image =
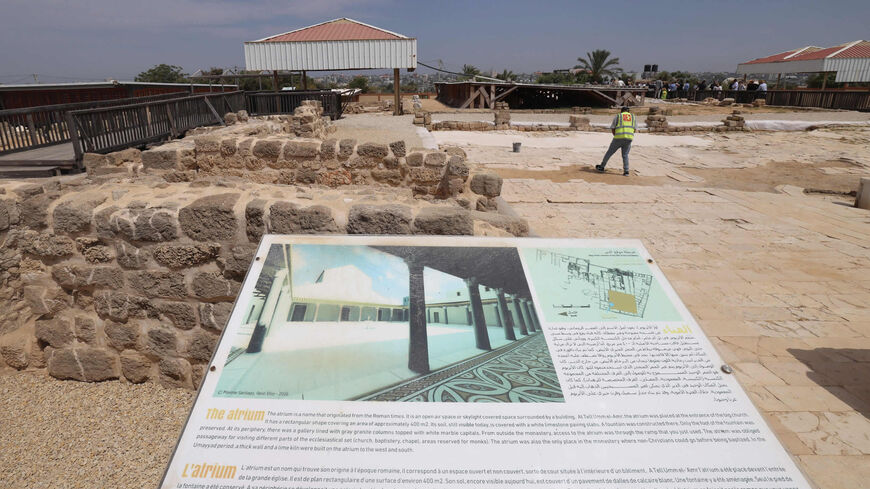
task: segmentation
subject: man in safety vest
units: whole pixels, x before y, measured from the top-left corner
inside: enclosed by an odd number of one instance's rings
[[[629,176],[629,153],[631,145],[636,129],[636,121],[634,116],[630,113],[629,107],[623,106],[614,119],[610,127],[613,134],[613,139],[601,163],[594,168],[600,172],[604,172],[606,164],[611,156],[620,148],[622,153],[624,176]]]

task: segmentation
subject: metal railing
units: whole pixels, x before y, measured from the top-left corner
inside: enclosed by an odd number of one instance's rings
[[[0,154],[5,154],[29,150],[47,146],[69,142],[70,137],[67,125],[66,114],[70,111],[105,107],[109,107],[186,97],[191,95],[187,92],[175,92],[173,93],[131,98],[52,105],[16,109],[0,110]]]
[[[765,105],[803,107],[866,111],[870,110],[870,91],[847,90],[770,90],[766,91],[726,90],[718,91],[706,90],[702,91],[692,91],[682,97],[695,101],[702,101],[709,97],[721,100],[732,97],[736,103],[751,103],[756,99],[765,99]]]
[[[318,100],[322,103],[324,114],[335,120],[341,117],[343,108],[340,94],[332,91],[284,91],[276,92],[245,92],[248,113],[254,115],[290,114],[306,100]]]
[[[168,100],[67,112],[67,126],[71,128],[73,147],[76,161],[81,162],[84,153],[108,153],[180,136],[187,130],[197,127],[224,123],[221,113],[240,111],[245,107],[245,97],[243,92],[230,92],[190,96]]]

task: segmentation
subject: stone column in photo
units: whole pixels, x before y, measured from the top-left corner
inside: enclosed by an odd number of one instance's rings
[[[472,322],[474,329],[476,348],[484,350],[491,350],[491,345],[489,337],[483,308],[480,295],[479,284],[474,277],[464,279],[468,288],[472,317]]]
[[[526,336],[529,334],[527,329],[526,322],[523,312],[521,302],[520,304],[521,299],[516,295],[512,295],[512,301],[518,322],[520,334]]]
[[[533,302],[530,302],[529,307],[530,305],[530,313],[538,331],[543,331],[542,327]]]
[[[530,311],[531,307],[530,301],[527,299],[521,299],[521,303],[526,320],[528,329],[530,333],[536,332],[536,327]]]
[[[502,318],[502,322],[505,334],[505,338],[509,340],[517,340],[514,331],[514,324],[513,319],[507,305],[507,303],[503,289],[496,289],[500,311]]]
[[[267,330],[271,324],[281,292],[282,284],[287,273],[287,269],[281,269],[276,272],[265,301],[258,318],[246,349],[246,353],[256,353],[261,351]]]
[[[429,366],[426,312],[424,281],[424,266],[413,259],[406,259],[409,272],[409,349],[408,369],[418,373],[427,373],[431,370]]]

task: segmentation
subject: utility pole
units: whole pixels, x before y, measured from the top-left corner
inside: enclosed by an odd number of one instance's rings
[[[38,84],[39,83],[38,80],[38,74],[34,74],[32,75],[34,79],[34,83]]]

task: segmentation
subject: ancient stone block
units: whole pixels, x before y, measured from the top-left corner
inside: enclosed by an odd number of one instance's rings
[[[202,330],[198,330],[189,338],[186,349],[186,357],[193,362],[208,362],[211,358],[212,354],[217,343],[217,336]]]
[[[177,269],[191,267],[203,264],[216,258],[220,249],[220,245],[216,244],[204,244],[182,245],[163,244],[153,248],[152,253],[154,260],[166,267]]]
[[[409,176],[411,181],[418,184],[437,184],[441,179],[442,174],[439,169],[428,167],[412,167],[409,172]]]
[[[8,339],[5,344],[0,344],[0,356],[7,365],[18,370],[26,368],[30,364],[29,351],[29,345],[26,338]]]
[[[441,198],[448,198],[456,195],[462,192],[464,188],[464,180],[462,177],[452,176],[445,174],[441,180],[436,191],[436,195]]]
[[[194,147],[198,157],[200,153],[216,153],[220,151],[220,140],[217,136],[209,135],[202,135],[194,138]]]
[[[184,330],[189,330],[195,327],[197,323],[196,313],[193,305],[185,302],[162,302],[155,305],[158,310],[171,321],[176,328]]]
[[[140,328],[138,324],[133,322],[127,323],[120,323],[112,321],[107,321],[104,328],[105,333],[108,345],[118,350],[122,350],[133,347],[137,344],[140,334]]]
[[[447,154],[442,152],[433,152],[425,155],[424,160],[424,165],[429,167],[442,168],[446,164],[447,160]]]
[[[116,292],[101,291],[94,294],[94,306],[96,311],[100,317],[115,321],[126,322],[130,315],[130,306],[127,294]]]
[[[412,234],[411,221],[412,217],[410,207],[399,205],[355,205],[350,210],[348,217],[347,234]]]
[[[90,173],[95,169],[104,167],[110,164],[108,159],[106,155],[94,153],[84,153],[82,157],[82,164],[88,173]]]
[[[121,371],[124,377],[130,382],[136,384],[144,382],[149,379],[151,368],[151,363],[148,358],[138,352],[131,350],[126,350],[121,353],[120,357]]]
[[[158,327],[149,330],[145,335],[144,346],[144,352],[155,356],[162,357],[175,354],[177,349],[177,337],[176,333],[168,329]]]
[[[117,357],[101,349],[90,347],[78,347],[54,350],[48,360],[48,374],[61,380],[68,379],[94,382],[118,378],[119,372]]]
[[[320,154],[321,148],[321,143],[314,140],[290,140],[285,143],[283,155],[284,159],[296,160],[305,159],[315,159]]]
[[[229,157],[235,155],[237,151],[237,139],[232,137],[230,138],[225,138],[220,141],[220,152],[221,156],[225,157]]]
[[[229,112],[224,115],[223,119],[225,124],[228,125],[232,125],[237,123],[238,122],[238,118],[237,114],[232,112]]]
[[[529,226],[527,220],[517,217],[509,216],[492,212],[481,212],[473,211],[471,214],[472,219],[485,222],[495,227],[503,230],[515,236],[524,237],[529,235]]]
[[[115,252],[117,257],[117,261],[123,268],[136,269],[142,268],[148,263],[149,257],[149,253],[147,249],[138,248],[122,241],[116,241],[115,246]]]
[[[357,142],[355,139],[342,139],[339,143],[339,151],[338,155],[340,159],[346,159],[350,157],[353,153]]]
[[[390,149],[395,157],[402,157],[406,156],[406,145],[404,140],[399,140],[389,144]]]
[[[257,140],[252,149],[252,155],[258,158],[270,161],[276,161],[281,154],[282,147],[284,146],[284,140],[268,139]]]
[[[352,174],[347,169],[336,169],[334,170],[330,170],[319,173],[317,183],[334,188],[339,186],[352,184]]]
[[[136,272],[129,272],[127,277],[129,286],[147,297],[178,298],[183,298],[187,295],[185,289],[184,276],[177,272],[160,270],[144,270]]]
[[[77,316],[74,321],[74,335],[77,340],[89,344],[94,344],[97,338],[96,321],[92,318],[84,316]]]
[[[49,319],[36,321],[35,330],[35,337],[41,341],[57,348],[63,347],[72,343],[74,336],[71,323],[68,319],[61,318]]]
[[[474,230],[473,226],[473,222],[466,210],[448,207],[426,207],[421,210],[414,220],[414,228],[415,234],[446,235],[473,235]]]
[[[70,303],[70,297],[61,289],[57,287],[32,285],[34,286],[25,286],[22,291],[22,296],[24,300],[30,308],[32,313],[38,315],[52,315],[68,307]]]
[[[409,167],[419,167],[423,165],[424,157],[423,153],[417,152],[406,155],[406,162]]]
[[[254,257],[257,247],[251,244],[234,245],[218,259],[218,263],[223,271],[223,275],[228,278],[232,278],[241,280],[246,273]]]
[[[458,156],[450,156],[447,164],[446,175],[451,176],[460,177],[464,181],[466,180],[469,174],[469,169],[463,157]]]
[[[476,210],[484,212],[490,212],[497,211],[497,206],[495,198],[479,197],[476,202]]]
[[[75,251],[75,244],[73,240],[65,236],[58,236],[46,233],[38,233],[31,231],[26,231],[21,241],[20,249],[23,253],[30,254],[45,258],[55,259],[72,255]]]
[[[190,379],[191,375],[191,366],[186,360],[179,358],[162,358],[158,363],[158,371],[160,375],[160,383],[165,387],[185,387],[190,388],[192,384]]]
[[[470,183],[470,188],[474,193],[490,197],[495,197],[500,195],[502,184],[503,182],[501,177],[493,173],[478,173],[473,176]]]
[[[64,233],[77,233],[86,231],[90,228],[92,215],[95,208],[107,199],[104,197],[96,197],[77,199],[69,199],[60,203],[54,208],[53,215],[53,225],[55,232]]]
[[[246,233],[250,241],[257,243],[265,232],[265,224],[264,217],[266,200],[256,199],[251,201],[247,204],[245,209],[246,225]]]
[[[281,201],[273,204],[270,209],[271,232],[279,234],[307,234],[336,233],[340,231],[333,218],[331,209],[325,206],[319,205],[303,208],[289,202]]]
[[[115,290],[121,289],[124,285],[123,271],[117,268],[109,266],[67,265],[63,264],[52,267],[52,277],[59,285],[65,289],[70,290],[99,287],[108,288]]]
[[[0,199],[0,231],[4,231],[8,229],[19,222],[20,215],[18,209],[17,203],[11,199]]]
[[[295,182],[303,184],[312,184],[317,181],[318,173],[315,169],[307,168],[303,168],[296,172],[295,177]]]
[[[370,174],[375,181],[393,186],[400,186],[404,180],[404,175],[399,169],[373,169]]]
[[[337,157],[337,153],[336,148],[337,140],[331,138],[325,140],[321,143],[320,150],[320,159],[324,161],[329,160],[335,159]]]
[[[226,279],[217,272],[202,272],[195,275],[192,281],[191,286],[192,291],[195,296],[208,301],[232,301],[238,293],[240,286],[238,282]]]
[[[389,154],[389,147],[385,144],[367,142],[357,146],[356,151],[358,156],[366,158],[379,160],[382,159]]]
[[[218,332],[222,331],[226,324],[232,311],[232,303],[226,302],[218,303],[201,303],[199,306],[200,323],[202,327]]]
[[[196,200],[179,211],[179,222],[184,233],[191,238],[198,241],[228,240],[234,238],[237,227],[237,220],[234,210],[234,206],[240,195],[236,193],[226,193],[206,196]]]
[[[175,240],[178,236],[176,216],[173,210],[161,208],[127,208],[112,213],[108,219],[108,226],[111,232],[117,233],[132,241],[148,241],[155,242]],[[98,230],[102,228],[102,209],[95,217],[95,222],[97,222]],[[106,236],[102,233],[97,233],[101,236]]]

